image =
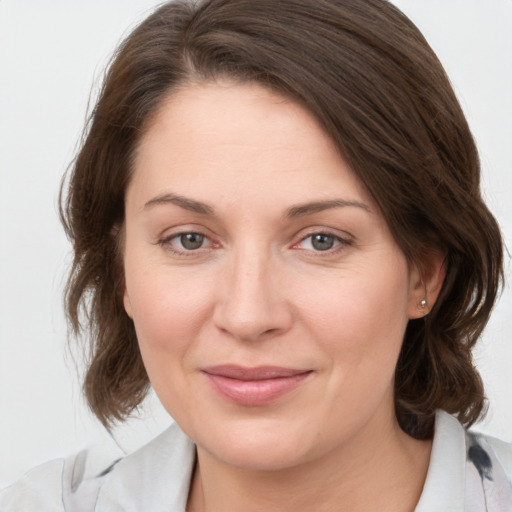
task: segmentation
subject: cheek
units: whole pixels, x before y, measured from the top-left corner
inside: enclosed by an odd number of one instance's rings
[[[192,342],[204,325],[204,319],[208,317],[209,305],[209,294],[204,282],[202,287],[197,287],[197,280],[191,280],[189,276],[184,276],[177,272],[171,272],[167,269],[142,272],[136,270],[132,272],[127,267],[126,286],[136,331],[141,351],[147,365],[151,366],[150,358],[159,358],[162,354],[181,356],[189,349]]]
[[[189,380],[194,371],[191,362],[191,355],[195,350],[200,331],[204,328],[204,320],[208,315],[208,298],[205,293],[199,293],[189,279],[180,279],[179,275],[170,276],[164,272],[160,272],[156,276],[149,273],[128,275],[127,287],[133,314],[133,319],[142,358],[151,384],[164,407],[173,418],[184,419],[183,412],[187,410],[188,405],[193,398]]]
[[[399,353],[408,319],[409,286],[407,264],[401,259],[392,259],[387,269],[381,264],[374,267],[368,266],[327,281],[315,287],[307,294],[296,293],[301,299],[303,312],[310,331],[327,352],[331,354],[334,365],[338,364],[345,373],[355,373],[363,365],[368,372],[372,366],[378,373],[382,370],[392,374]]]

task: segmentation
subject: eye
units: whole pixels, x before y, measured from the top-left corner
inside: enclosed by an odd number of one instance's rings
[[[199,233],[185,233],[178,235],[170,240],[176,240],[180,245],[182,249],[189,250],[194,250],[198,249],[202,247],[205,239],[205,236]]]
[[[335,237],[331,235],[319,233],[320,234],[314,234],[309,237],[311,246],[316,250],[320,251],[324,251],[329,250],[333,248],[337,241]]]
[[[196,251],[204,248],[212,244],[209,238],[204,234],[196,232],[184,232],[172,235],[160,241],[160,244],[166,248],[176,253],[183,253]]]
[[[318,252],[324,252],[336,250],[339,247],[349,245],[350,241],[333,234],[325,232],[315,232],[303,237],[299,243],[294,247],[301,249]]]

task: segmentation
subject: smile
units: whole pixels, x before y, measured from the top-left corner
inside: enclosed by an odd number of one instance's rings
[[[202,370],[216,391],[230,401],[242,406],[258,406],[267,404],[290,392],[302,383],[313,372],[309,370],[303,370],[278,367],[261,367],[251,368],[226,365],[206,368]]]

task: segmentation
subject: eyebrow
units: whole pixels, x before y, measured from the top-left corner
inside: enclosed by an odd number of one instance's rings
[[[317,201],[297,205],[292,207],[287,210],[284,216],[286,218],[294,218],[301,217],[320,212],[325,210],[344,207],[357,207],[371,213],[370,208],[365,204],[358,201],[339,199],[329,199],[331,200]],[[214,208],[208,204],[179,195],[171,193],[167,193],[155,197],[145,203],[143,210],[148,209],[157,205],[173,204],[190,211],[205,215],[214,215]]]
[[[305,216],[326,210],[335,208],[348,207],[354,207],[361,208],[371,214],[371,210],[367,205],[358,201],[339,199],[330,199],[332,200],[319,201],[307,203],[295,206],[287,210],[285,217],[292,218]]]
[[[172,204],[193,212],[206,215],[211,215],[214,213],[214,209],[208,204],[187,198],[186,197],[170,193],[157,196],[147,202],[146,202],[143,209],[145,210],[157,205]]]

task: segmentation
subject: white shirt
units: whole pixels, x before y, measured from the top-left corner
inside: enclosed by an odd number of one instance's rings
[[[0,512],[185,512],[186,503],[195,459],[195,446],[175,424],[162,434],[137,451],[119,460],[105,464],[100,454],[86,450],[66,459],[52,461],[35,468],[13,485],[0,492]],[[435,432],[429,468],[423,491],[415,512],[512,512],[512,445],[493,438],[465,431],[456,419],[441,411],[436,414]]]

